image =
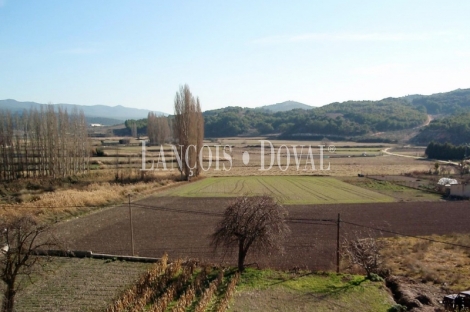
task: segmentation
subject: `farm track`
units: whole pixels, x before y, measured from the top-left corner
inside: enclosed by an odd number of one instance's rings
[[[166,250],[172,258],[197,258],[203,261],[214,262],[227,262],[234,265],[235,255],[226,255],[215,253],[209,245],[209,236],[220,218],[217,214],[222,213],[231,198],[150,197],[136,202],[139,206],[133,206],[134,237],[136,253],[141,256],[160,257]],[[408,235],[422,235],[460,233],[469,233],[470,216],[468,212],[469,202],[465,201],[455,202],[417,202],[395,203],[309,205],[296,205],[288,206],[289,218],[302,219],[336,219],[339,212],[343,221],[389,230]],[[94,214],[56,225],[57,234],[68,243],[68,248],[74,250],[91,250],[95,252],[130,255],[129,211],[126,204]],[[246,261],[255,262],[261,265],[288,269],[294,267],[317,269],[332,269],[335,262],[336,224],[318,224],[290,223],[292,233],[286,244],[286,252],[284,256],[276,255],[270,256],[252,255]],[[341,235],[368,229],[341,223]],[[158,206],[168,209],[179,209],[179,212],[159,210]],[[387,237],[393,234],[382,233]]]

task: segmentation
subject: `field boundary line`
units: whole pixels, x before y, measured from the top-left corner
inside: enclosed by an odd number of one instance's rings
[[[36,250],[34,254],[36,256],[56,257],[67,258],[87,258],[105,260],[114,260],[134,262],[153,263],[157,262],[161,260],[161,258],[143,257],[134,256],[116,255],[110,254],[94,253],[91,251],[76,251],[66,250],[68,251],[60,250]]]

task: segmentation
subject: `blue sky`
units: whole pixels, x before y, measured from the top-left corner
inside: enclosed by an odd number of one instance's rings
[[[57,103],[121,105],[172,113],[174,96],[180,84],[188,83],[194,95],[200,98],[203,110],[232,106],[252,107],[292,100],[316,106],[337,101],[375,99],[419,93],[428,94],[470,87],[470,1],[422,1],[416,0],[368,1],[147,1],[0,0],[0,99]]]

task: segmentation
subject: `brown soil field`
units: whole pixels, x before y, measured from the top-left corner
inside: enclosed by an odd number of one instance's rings
[[[160,257],[164,252],[168,252],[171,258],[195,258],[207,262],[221,262],[233,264],[236,258],[235,254],[215,253],[209,245],[209,237],[224,208],[231,199],[221,198],[150,197],[132,204],[134,232],[135,253],[140,256]],[[409,235],[422,235],[458,233],[468,233],[470,221],[469,201],[443,202],[419,202],[364,204],[353,204],[302,206],[288,206],[290,219],[336,219],[339,212],[342,220],[340,233],[343,237],[355,231],[364,231],[368,229],[352,225],[347,222],[383,229]],[[127,204],[58,224],[55,228],[57,234],[71,250],[90,250],[94,252],[127,255],[131,254],[129,211]],[[295,267],[322,270],[334,268],[336,241],[336,223],[310,222],[300,221],[300,223],[290,223],[292,233],[285,245],[285,255],[261,255],[251,254],[247,260],[248,264],[255,262],[261,266],[288,269]],[[374,232],[378,235],[393,236],[393,234]]]

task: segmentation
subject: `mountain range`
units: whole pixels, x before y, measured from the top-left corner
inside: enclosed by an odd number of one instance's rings
[[[53,104],[63,107],[70,111],[75,107],[83,111],[89,123],[100,123],[106,125],[118,124],[123,122],[128,119],[138,119],[147,118],[148,114],[151,110],[133,108],[121,106],[93,105],[89,106],[85,105],[65,104]],[[11,99],[4,100],[0,100],[0,109],[7,110],[13,112],[20,112],[24,110],[34,109],[38,109],[48,104],[42,104],[34,102],[21,102]],[[168,115],[162,112],[156,112],[157,115]]]
[[[448,142],[459,144],[470,142],[470,89],[458,89],[453,91],[428,95],[413,94],[397,98],[387,98],[377,101],[351,101],[331,103],[320,107],[316,107],[293,101],[287,101],[255,108],[229,107],[204,111],[205,133],[206,137],[228,137],[244,135],[275,135],[288,139],[300,139],[327,138],[339,140],[384,141],[410,141],[416,144],[427,144],[432,140],[443,143]],[[99,123],[105,125],[122,124],[126,119],[142,120],[144,128],[149,110],[117,106],[96,105],[92,106],[56,104],[71,110],[75,106],[83,111],[89,123]],[[43,104],[32,102],[20,102],[11,100],[0,100],[0,109],[20,112],[25,109],[40,108]],[[145,128],[138,130],[145,132]]]

